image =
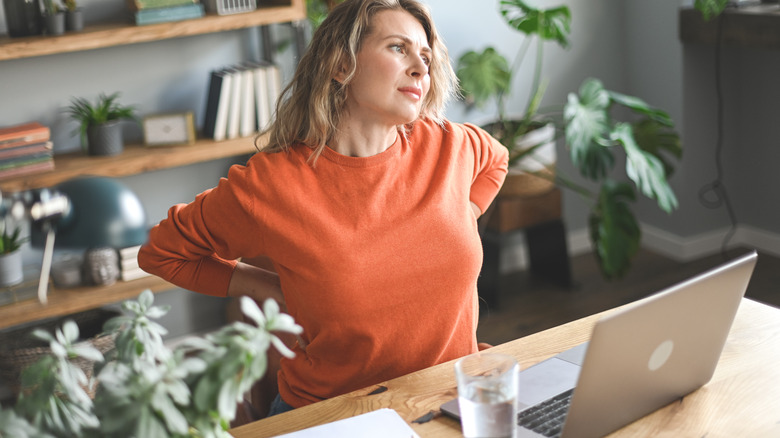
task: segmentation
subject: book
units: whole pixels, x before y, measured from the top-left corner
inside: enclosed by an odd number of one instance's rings
[[[28,155],[24,155],[0,160],[0,170],[22,166],[43,161],[49,161],[53,159],[53,154],[51,150],[50,150]]]
[[[235,68],[231,68],[232,80],[229,99],[229,104],[227,124],[226,138],[229,139],[237,138],[239,135],[241,99],[242,86],[243,82],[241,76],[241,71]]]
[[[217,116],[221,100],[228,95],[229,83],[229,79],[226,79],[227,73],[223,70],[213,70],[210,74],[208,90],[206,100],[206,108],[204,113],[203,126],[202,132],[204,137],[211,138],[215,138],[215,130],[217,122]]]
[[[204,8],[202,4],[198,3],[178,6],[174,6],[161,8],[143,9],[135,12],[135,21],[137,25],[144,25],[178,21],[190,19],[199,18],[204,15]]]
[[[135,269],[125,270],[124,269],[120,271],[120,279],[123,281],[129,281],[149,276],[152,275],[144,271],[140,267]]]
[[[201,3],[199,0],[127,0],[127,4],[129,9],[134,12],[145,9],[159,8]]]
[[[240,107],[240,121],[239,132],[240,136],[245,137],[249,136],[256,132],[256,116],[255,112],[256,108],[255,102],[254,79],[254,74],[253,69],[244,66],[241,70],[241,83]]]
[[[9,148],[48,141],[50,137],[50,128],[37,122],[30,122],[23,124],[0,128],[0,148],[4,149]]]
[[[0,170],[0,180],[15,177],[30,175],[44,172],[54,170],[54,160],[45,160],[47,161],[34,162],[27,165],[18,166]]]
[[[3,160],[23,156],[27,156],[52,150],[53,145],[51,141],[46,141],[44,142],[28,144],[20,146],[0,149],[0,160]]]
[[[257,65],[254,67],[253,76],[255,83],[254,87],[255,93],[255,98],[257,122],[258,130],[262,131],[268,128],[271,121],[272,108],[268,92],[268,77],[266,67],[263,65]]]

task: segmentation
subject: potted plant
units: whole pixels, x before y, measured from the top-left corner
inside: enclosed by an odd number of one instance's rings
[[[598,79],[585,79],[577,93],[570,93],[565,104],[547,108],[540,107],[547,83],[542,78],[543,47],[546,42],[555,42],[564,48],[568,47],[571,13],[565,5],[541,10],[521,0],[500,0],[500,14],[511,27],[526,37],[512,66],[499,52],[489,47],[480,52],[469,51],[460,57],[456,69],[467,104],[480,105],[494,98],[498,108],[497,120],[485,127],[509,149],[511,163],[529,159],[543,144],[536,141],[516,148],[515,139],[524,135],[532,128],[551,123],[562,138],[573,165],[590,183],[582,185],[560,173],[540,172],[536,176],[548,179],[561,187],[573,190],[590,202],[589,228],[591,243],[603,274],[607,278],[621,277],[629,269],[631,259],[639,248],[640,228],[629,204],[636,200],[637,189],[647,197],[655,200],[661,209],[669,213],[677,207],[677,200],[667,180],[674,168],[666,155],[679,158],[681,151],[678,134],[673,130],[673,122],[665,112],[650,106],[640,99],[607,90]],[[506,116],[505,105],[513,77],[535,37],[536,41],[536,59],[529,97],[524,115],[516,120]],[[625,156],[625,170],[620,181],[613,170],[618,152]],[[623,115],[630,113],[624,120],[617,119],[618,107]]]
[[[14,227],[10,234],[7,223],[3,228],[2,235],[0,235],[0,287],[6,287],[18,284],[23,281],[23,264],[22,255],[20,250],[21,246],[27,239],[20,237],[21,231],[19,227]]]
[[[62,35],[65,31],[65,15],[61,6],[57,0],[43,0],[44,20],[46,32],[49,35]]]
[[[147,289],[134,301],[124,302],[125,315],[108,320],[103,329],[115,335],[115,349],[104,356],[91,345],[75,343],[79,335],[78,325],[69,320],[53,334],[40,330],[33,332],[35,336],[48,342],[52,352],[22,372],[22,389],[12,410],[0,410],[0,436],[159,437],[229,437],[227,430],[245,393],[267,370],[267,351],[272,345],[288,358],[293,354],[273,332],[285,332],[299,334],[302,330],[289,315],[280,313],[275,300],[265,301],[262,312],[252,299],[241,297],[241,310],[254,324],[235,322],[203,337],[190,338],[171,349],[163,343],[164,327],[154,321],[166,313],[168,309],[153,305],[153,294]],[[81,358],[95,362],[95,379],[90,383],[81,369],[68,359]],[[88,395],[87,390],[94,392],[94,399]]]
[[[119,92],[108,95],[101,93],[94,105],[85,98],[73,98],[67,110],[71,117],[80,123],[79,129],[82,147],[86,149],[89,155],[116,155],[122,152],[124,147],[121,126],[121,121],[126,119],[137,120],[134,106],[125,106],[118,103]]]
[[[65,10],[65,27],[67,31],[79,31],[83,30],[83,15],[82,10],[77,4],[76,0],[64,0]]]

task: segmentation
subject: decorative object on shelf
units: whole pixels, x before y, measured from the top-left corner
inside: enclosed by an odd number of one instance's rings
[[[31,228],[31,242],[33,247],[44,247],[43,265],[40,283],[43,287],[38,300],[46,301],[45,286],[48,282],[49,268],[52,262],[54,246],[60,249],[122,248],[145,243],[148,234],[145,211],[140,201],[132,191],[115,179],[103,177],[80,177],[61,183],[47,191],[66,198],[69,205],[58,218],[34,222]]]
[[[40,6],[37,0],[3,0],[3,8],[8,31],[10,37],[21,37],[37,35],[41,34],[42,30],[41,26],[42,18]]]
[[[79,129],[82,146],[86,148],[89,155],[116,155],[122,152],[124,148],[121,120],[137,120],[134,106],[121,106],[117,101],[119,92],[109,95],[101,93],[94,105],[85,98],[72,98],[71,103],[67,110],[71,117],[80,123]]]
[[[65,8],[65,23],[66,31],[72,31],[77,32],[83,30],[84,25],[83,18],[83,11],[77,4],[76,0],[64,0]]]
[[[67,253],[55,255],[53,259],[51,271],[51,276],[55,287],[62,289],[77,287],[82,285],[82,273],[83,259],[75,254]]]
[[[289,315],[281,313],[278,304],[272,299],[265,301],[262,312],[253,299],[242,297],[239,304],[249,323],[235,322],[201,338],[193,337],[170,348],[162,342],[167,330],[155,321],[168,311],[169,307],[154,306],[154,295],[147,289],[134,301],[126,301],[122,306],[126,316],[114,317],[103,326],[115,339],[115,354],[103,356],[97,349],[76,344],[80,329],[74,322],[67,322],[53,334],[37,330],[34,335],[50,344],[52,353],[24,370],[22,376],[22,394],[12,408],[0,412],[0,436],[14,436],[15,431],[27,431],[29,436],[128,436],[229,437],[226,427],[236,416],[236,410],[244,395],[266,372],[271,346],[288,358],[294,355],[278,337],[277,333],[301,334],[302,329]],[[86,374],[69,360],[69,356],[95,361],[94,399],[82,387],[88,380]]]
[[[105,286],[113,284],[118,280],[120,275],[119,262],[119,258],[116,249],[109,247],[100,247],[98,248],[91,248],[86,251],[84,255],[83,272],[83,278],[87,281],[89,285],[101,286]]]
[[[196,141],[194,118],[192,111],[182,113],[149,115],[143,118],[142,125],[144,136],[144,145],[149,146],[192,144]]]
[[[494,98],[497,105],[497,126],[503,128],[492,133],[510,150],[510,162],[523,159],[542,146],[535,146],[518,151],[514,149],[514,138],[523,134],[530,128],[552,123],[564,134],[565,145],[575,167],[583,177],[597,184],[598,192],[593,193],[591,184],[580,184],[561,175],[559,165],[554,175],[555,184],[572,190],[591,203],[589,222],[591,243],[603,275],[607,278],[616,278],[626,274],[640,243],[640,227],[628,203],[636,200],[636,188],[645,196],[656,201],[661,209],[670,214],[677,206],[677,200],[667,180],[674,168],[667,156],[680,159],[681,147],[672,119],[663,111],[652,107],[638,98],[606,90],[598,79],[588,78],[581,85],[578,93],[569,93],[567,104],[543,111],[540,106],[547,83],[541,79],[544,42],[554,41],[567,48],[571,14],[567,5],[538,10],[521,0],[500,0],[500,13],[511,28],[526,36],[511,69],[507,60],[491,46],[480,52],[470,51],[459,57],[457,72],[467,104],[480,106]],[[505,106],[515,70],[522,60],[534,38],[536,38],[536,60],[529,96],[524,115],[517,120],[505,115]],[[629,181],[616,181],[612,178],[616,151],[625,153],[625,175]],[[617,118],[618,113],[631,117],[625,121]],[[541,177],[549,177],[542,173],[536,173]]]
[[[0,236],[0,286],[3,287],[13,286],[22,282],[24,278],[23,271],[23,263],[22,254],[20,250],[21,246],[29,238],[25,237],[20,237],[21,229],[17,226],[9,233],[9,225],[3,221],[3,230]]]
[[[58,1],[59,0],[42,0],[44,13],[43,15],[46,33],[48,35],[53,36],[65,34],[65,13]]]
[[[204,0],[204,2],[208,11],[220,15],[226,15],[247,12],[254,11],[257,7],[257,0]]]

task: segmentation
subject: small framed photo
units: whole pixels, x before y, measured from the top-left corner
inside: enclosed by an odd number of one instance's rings
[[[194,144],[196,137],[193,112],[184,112],[182,113],[156,114],[144,117],[142,124],[143,125],[144,143],[147,146],[180,145],[185,144]]]

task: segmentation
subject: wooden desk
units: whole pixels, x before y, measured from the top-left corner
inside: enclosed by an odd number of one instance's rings
[[[746,437],[780,437],[780,310],[745,298],[738,313],[714,376],[708,384],[678,402],[673,403],[613,433],[609,437]],[[394,409],[408,422],[438,408],[444,402],[457,395],[452,361],[423,370],[383,383],[389,390],[373,395],[369,394],[379,386],[374,386],[237,428],[229,432],[236,438],[252,438],[269,437],[329,422],[386,407]],[[523,369],[587,340],[598,314],[494,347],[494,351],[510,354],[517,358]],[[427,423],[411,425],[422,438],[461,437],[459,422],[441,416]]]

